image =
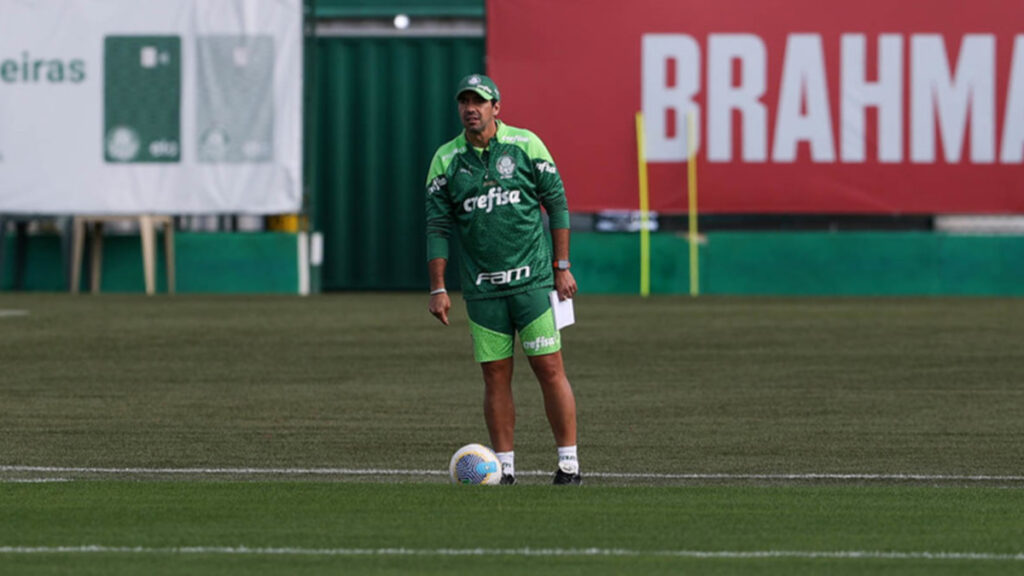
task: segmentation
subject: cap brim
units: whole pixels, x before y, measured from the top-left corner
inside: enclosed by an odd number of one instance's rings
[[[493,95],[478,87],[468,87],[459,91],[456,96],[456,100],[463,92],[473,92],[479,95],[486,100],[490,101],[495,99]]]

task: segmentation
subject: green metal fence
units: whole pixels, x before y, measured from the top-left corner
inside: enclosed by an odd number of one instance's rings
[[[459,77],[484,69],[484,38],[329,37],[318,39],[316,52],[315,143],[316,222],[324,237],[323,290],[397,290],[426,288],[424,200],[423,192],[428,166],[435,148],[456,135],[460,129],[453,91]],[[451,285],[458,284],[454,274],[458,263],[453,261],[449,267]]]

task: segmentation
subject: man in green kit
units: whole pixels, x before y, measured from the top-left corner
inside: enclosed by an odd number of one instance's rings
[[[516,332],[542,389],[546,413],[559,450],[554,484],[582,484],[577,454],[575,397],[563,367],[560,335],[555,326],[548,293],[556,291],[560,300],[572,298],[578,289],[569,267],[569,213],[564,188],[553,159],[540,139],[532,132],[506,125],[499,120],[500,96],[497,86],[489,77],[475,73],[462,79],[456,90],[459,114],[465,131],[436,151],[428,173],[426,196],[428,263],[431,291],[429,311],[447,326],[451,303],[444,284],[450,237],[453,229],[460,240],[462,263],[460,276],[472,333],[475,359],[481,363],[485,385],[484,414],[493,447],[502,463],[502,484],[515,484],[514,451],[515,410],[512,391],[513,349]],[[543,230],[542,205],[549,215],[552,241],[550,250]]]

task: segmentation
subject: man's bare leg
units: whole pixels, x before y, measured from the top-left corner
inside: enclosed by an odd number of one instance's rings
[[[490,437],[492,447],[495,452],[513,452],[515,421],[515,409],[512,390],[513,357],[500,360],[481,363],[485,384],[484,407],[484,414]]]
[[[529,356],[529,361],[541,387],[544,400],[546,414],[558,447],[575,446],[577,441],[576,404],[573,392],[564,370],[561,351],[540,356]]]

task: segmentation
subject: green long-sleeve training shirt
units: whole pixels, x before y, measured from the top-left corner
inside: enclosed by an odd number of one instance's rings
[[[563,184],[550,154],[540,139],[528,130],[512,127],[498,121],[497,132],[482,154],[469,145],[463,133],[439,148],[435,154],[428,173],[426,197],[427,237],[427,259],[448,258],[448,241],[453,228],[457,231],[461,248],[461,278],[464,296],[467,300],[506,296],[542,287],[553,287],[552,255],[544,233],[541,206],[548,212],[551,229],[569,228],[569,213]]]

